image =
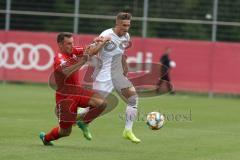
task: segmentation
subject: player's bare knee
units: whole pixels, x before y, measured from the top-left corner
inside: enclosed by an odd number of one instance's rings
[[[101,107],[105,108],[107,104],[107,103],[106,99],[99,94],[94,94],[94,95],[91,100],[92,100],[91,103],[91,105],[97,107]]]
[[[106,99],[103,99],[101,102],[99,107],[104,108],[108,107],[107,106],[107,102]]]
[[[136,91],[135,87],[130,87],[129,90],[131,92],[136,93]]]
[[[107,104],[107,101],[103,98],[98,98],[96,102],[96,105],[94,106],[101,108],[106,108]]]
[[[134,95],[137,95],[136,90],[134,87],[131,87],[127,88],[121,89],[121,94],[127,99]]]

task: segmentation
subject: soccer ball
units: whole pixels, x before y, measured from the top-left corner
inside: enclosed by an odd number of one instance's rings
[[[147,119],[147,125],[148,125],[150,129],[155,130],[157,130],[163,127],[164,122],[164,118],[163,114],[162,114],[158,112],[150,112],[149,114],[148,112]]]

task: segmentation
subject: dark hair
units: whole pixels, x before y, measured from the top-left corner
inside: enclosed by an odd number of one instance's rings
[[[130,13],[123,12],[119,12],[116,17],[116,20],[131,20],[132,16]]]
[[[63,42],[63,41],[65,37],[69,38],[73,37],[73,34],[69,32],[62,32],[58,34],[57,37],[57,43],[59,43]]]

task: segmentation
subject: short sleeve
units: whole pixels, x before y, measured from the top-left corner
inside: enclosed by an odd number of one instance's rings
[[[131,37],[130,39],[130,34],[128,32],[126,36],[127,41],[130,41]]]
[[[82,56],[84,51],[84,48],[79,46],[74,46],[73,49],[72,53],[77,56]]]
[[[67,62],[67,60],[65,60],[63,56],[59,54],[57,54],[54,58],[54,70],[61,70],[61,66]]]
[[[104,31],[98,36],[102,37],[100,36],[104,37],[109,36],[110,32],[108,31],[111,29],[108,29]]]

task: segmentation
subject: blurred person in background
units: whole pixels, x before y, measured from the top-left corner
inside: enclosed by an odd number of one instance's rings
[[[169,58],[171,57],[169,57],[172,51],[172,48],[168,47],[167,46],[163,54],[160,58],[160,74],[156,89],[156,92],[159,93],[160,93],[163,86],[165,86],[166,87],[168,92],[170,92],[170,94],[175,94],[175,92],[173,88],[173,85],[171,84],[170,73],[171,68],[175,68],[176,67],[176,63]]]

